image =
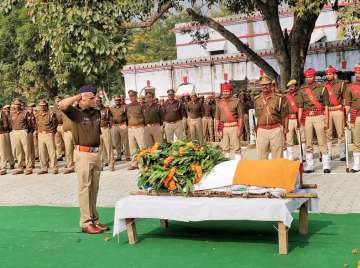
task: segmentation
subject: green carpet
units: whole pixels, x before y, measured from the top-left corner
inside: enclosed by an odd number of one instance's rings
[[[289,236],[290,253],[286,256],[278,255],[277,235],[274,223],[260,222],[212,222],[190,223],[170,222],[169,229],[160,229],[158,220],[144,220],[137,224],[140,243],[132,246],[127,244],[127,238],[125,232],[121,235],[119,244],[112,237],[111,232],[93,236],[80,233],[78,227],[78,208],[43,207],[0,207],[0,220],[1,224],[0,239],[0,267],[65,267],[158,267],[268,267],[356,267],[356,263],[360,258],[360,254],[352,254],[352,249],[360,247],[360,214],[337,215],[327,214],[310,215],[310,233],[304,237],[297,233],[297,219],[293,224]],[[114,208],[99,209],[103,222],[112,226]],[[111,237],[110,241],[103,240],[106,236]]]

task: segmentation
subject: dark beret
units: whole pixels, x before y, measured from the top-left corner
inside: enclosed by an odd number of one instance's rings
[[[79,94],[83,93],[90,92],[96,95],[97,91],[96,87],[92,85],[85,85],[81,87],[80,88],[78,92]]]

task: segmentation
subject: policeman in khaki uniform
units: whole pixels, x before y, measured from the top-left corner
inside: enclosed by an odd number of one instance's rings
[[[345,95],[345,99],[346,111],[350,116],[350,125],[352,130],[353,144],[353,164],[351,172],[355,173],[360,171],[360,64],[354,66],[355,76],[355,82],[351,83],[347,88]]]
[[[35,119],[35,115],[37,111],[35,110],[36,106],[36,104],[34,103],[29,103],[27,107],[27,110],[30,115],[30,116],[32,123],[31,125],[34,126],[34,128],[29,129],[28,137],[31,150],[32,168],[35,168],[35,160],[39,157],[38,146],[38,141],[37,132],[35,128]]]
[[[8,119],[9,126],[6,132],[7,132],[7,135],[5,135],[6,141],[7,151],[9,152],[7,161],[10,165],[10,169],[14,169],[15,167],[15,160],[14,158],[15,154],[13,153],[14,149],[13,150],[14,145],[13,140],[13,134],[11,134],[10,116],[10,112],[11,108],[10,105],[5,105],[2,110],[5,116],[6,115]]]
[[[149,147],[156,143],[161,143],[163,139],[162,134],[161,126],[163,122],[162,116],[161,109],[160,105],[156,103],[154,98],[155,94],[155,88],[150,88],[150,87],[145,89],[145,94],[146,102],[143,106],[143,112],[145,120],[145,136],[146,146]]]
[[[57,119],[55,113],[51,111],[49,111],[47,102],[44,99],[39,102],[40,111],[35,115],[36,123],[38,134],[39,142],[38,140],[39,151],[39,155],[41,166],[41,170],[37,173],[40,175],[48,173],[48,166],[53,170],[53,174],[57,174],[58,170],[56,152],[55,139],[55,135],[57,127]]]
[[[99,184],[101,165],[101,158],[99,150],[101,129],[100,128],[100,121],[101,117],[100,113],[96,108],[96,99],[95,101],[96,89],[94,86],[84,86],[79,89],[78,95],[64,99],[59,103],[59,107],[73,123],[71,127],[75,146],[74,156],[75,162],[75,167],[79,183],[80,227],[83,233],[94,234],[98,234],[109,229],[106,225],[100,223],[96,207]],[[78,106],[74,107],[73,104],[78,101]]]
[[[175,91],[172,89],[167,90],[168,98],[165,102],[162,107],[162,112],[164,120],[164,129],[167,141],[168,142],[172,142],[174,139],[174,134],[177,139],[185,139],[186,137],[185,131],[183,123],[183,120],[186,120],[186,114],[185,110],[184,105],[180,100],[175,99]]]
[[[341,161],[346,161],[345,148],[344,126],[345,126],[344,96],[346,87],[346,82],[342,80],[335,79],[336,70],[333,66],[328,66],[325,70],[326,75],[326,79],[323,84],[328,93],[329,97],[329,127],[326,132],[327,139],[327,143],[328,151],[331,158],[332,153],[332,149],[333,131],[335,127],[338,139],[339,153],[339,157]]]
[[[23,107],[24,107],[20,100],[16,99],[13,103],[15,109],[11,112],[10,121],[15,149],[17,162],[17,170],[13,174],[15,175],[24,173],[26,175],[32,174],[32,159],[29,134],[34,128],[33,122],[31,116]],[[24,166],[26,167],[25,172],[24,171]]]
[[[297,117],[299,108],[297,102],[298,97],[297,80],[290,80],[287,85],[287,92],[285,98],[286,98],[288,111],[287,112],[288,124],[287,122],[286,140],[286,144],[287,148],[284,157],[290,160],[294,160],[293,149],[294,143],[294,139],[297,135],[296,130],[300,128],[300,133],[301,139],[300,143],[303,148],[303,151],[305,151],[305,141],[304,126],[300,125]]]
[[[304,168],[304,173],[310,173],[314,172],[313,147],[313,137],[314,135],[313,130],[315,129],[317,139],[320,152],[322,153],[322,161],[324,173],[331,173],[331,159],[327,149],[325,129],[328,129],[329,119],[328,115],[329,97],[326,89],[315,81],[316,70],[311,68],[305,71],[304,74],[306,82],[300,89],[298,101],[299,111],[298,118],[304,123],[305,129],[306,151],[306,164]]]
[[[10,158],[11,150],[9,150],[9,145],[11,144],[7,144],[9,140],[9,134],[8,132],[10,128],[10,124],[9,119],[6,113],[2,110],[0,112],[0,170],[0,175],[5,175],[6,173],[7,162],[8,162]]]
[[[128,93],[130,100],[130,104],[128,104],[126,108],[126,112],[128,123],[128,135],[129,141],[130,153],[133,159],[133,161],[128,169],[132,170],[137,168],[137,164],[135,161],[135,155],[138,149],[142,150],[142,149],[146,148],[145,135],[145,127],[144,129],[145,120],[142,105],[137,100],[137,91],[129,90]]]
[[[213,142],[214,140],[214,118],[216,109],[216,105],[214,105],[212,98],[212,96],[208,96],[205,100],[203,104],[203,116],[202,120],[203,126],[203,136],[204,140],[209,140],[207,141]]]
[[[114,159],[112,145],[112,138],[111,134],[112,122],[112,114],[109,108],[104,106],[100,97],[97,97],[96,100],[97,109],[100,111],[101,117],[100,128],[101,126],[100,147],[100,151],[103,159],[102,163],[106,160],[108,164],[111,171],[115,171],[114,163]]]
[[[199,141],[200,146],[204,143],[203,137],[202,118],[204,113],[203,104],[198,99],[197,95],[195,91],[191,91],[191,99],[186,105],[186,110],[188,118],[187,122],[189,127],[190,135],[191,140],[195,140]]]
[[[64,154],[65,143],[64,138],[63,123],[62,114],[59,108],[58,109],[58,105],[61,100],[62,99],[58,96],[56,96],[55,99],[55,104],[53,110],[55,112],[58,123],[57,129],[55,137],[56,147],[56,152],[57,158],[59,161],[63,159],[62,158]]]
[[[283,149],[285,132],[287,128],[286,111],[286,103],[281,95],[273,91],[273,81],[267,76],[265,75],[260,78],[259,84],[263,87],[261,93],[254,98],[255,115],[257,119],[257,138],[256,142],[258,155],[258,159],[268,159],[270,152],[273,159],[282,158]]]
[[[221,137],[222,147],[226,157],[241,159],[241,150],[240,141],[239,137],[241,137],[243,126],[243,108],[240,100],[232,96],[232,90],[233,88],[231,83],[224,83],[221,87],[221,91],[223,95],[223,99],[219,101],[216,107],[215,120],[215,125],[218,132],[218,136]],[[223,125],[223,129],[220,131],[220,125]]]
[[[116,160],[121,160],[121,156],[123,153],[127,161],[130,161],[130,156],[128,136],[128,132],[126,112],[126,105],[124,101],[124,96],[115,96],[114,100],[115,104],[111,109],[113,117],[113,122],[112,133],[113,143],[117,152],[117,156]]]

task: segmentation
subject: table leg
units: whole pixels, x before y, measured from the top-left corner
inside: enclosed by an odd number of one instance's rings
[[[138,242],[137,236],[136,229],[135,219],[130,218],[126,218],[128,219],[125,219],[126,223],[126,227],[128,236],[128,240],[129,244],[134,244]]]
[[[279,253],[280,255],[284,255],[288,254],[288,232],[287,228],[283,222],[278,222],[278,235],[279,249]]]
[[[308,202],[310,201],[305,201],[301,206],[299,212],[299,233],[304,235],[308,233]]]
[[[160,219],[160,227],[163,228],[168,228],[168,224],[169,226],[168,221],[167,219],[166,219]]]

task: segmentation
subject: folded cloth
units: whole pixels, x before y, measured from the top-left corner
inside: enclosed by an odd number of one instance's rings
[[[234,177],[233,178],[233,185],[245,185],[269,188],[280,188],[284,189],[288,192],[292,192],[295,190],[297,177],[298,173],[299,173],[300,163],[299,161],[293,161],[285,159],[277,159],[273,160],[242,160],[238,162]]]

